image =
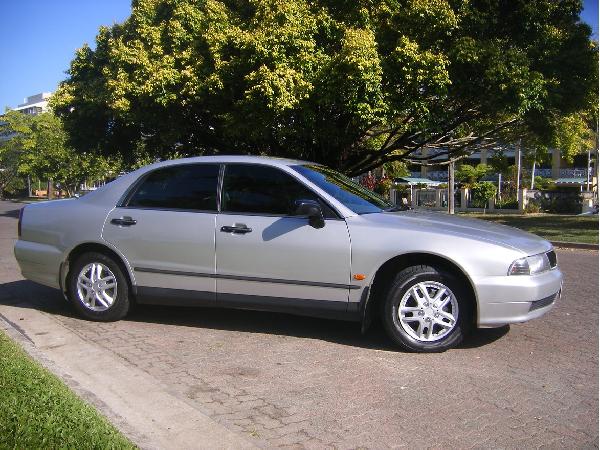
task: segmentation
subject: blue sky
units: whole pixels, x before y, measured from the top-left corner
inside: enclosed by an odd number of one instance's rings
[[[2,5],[0,17],[0,56],[2,63],[0,70],[0,112],[4,111],[5,106],[14,107],[23,102],[24,97],[41,92],[54,91],[59,81],[65,78],[65,73],[76,49],[82,46],[85,42],[93,44],[99,25],[108,25],[125,20],[130,13],[130,0],[6,0]],[[598,0],[584,0],[583,20],[591,25],[594,30],[594,38],[598,40]]]
[[[66,77],[65,73],[76,50],[86,42],[94,45],[98,27],[124,21],[129,16],[131,9],[131,0],[7,0],[2,2],[0,13],[0,56],[2,63],[0,71],[0,114],[6,106],[14,107],[23,101],[24,97],[41,92],[54,91],[59,81]]]

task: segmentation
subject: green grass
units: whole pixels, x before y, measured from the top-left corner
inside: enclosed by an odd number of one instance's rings
[[[599,223],[597,215],[591,216],[558,215],[548,214],[515,215],[477,214],[476,218],[488,220],[519,228],[538,235],[546,239],[554,241],[585,243],[593,243],[598,244],[598,229]]]
[[[133,444],[129,441],[92,407],[85,403],[56,377],[29,357],[24,351],[4,334],[0,331],[0,449],[9,448],[96,448],[108,449],[135,448]]]

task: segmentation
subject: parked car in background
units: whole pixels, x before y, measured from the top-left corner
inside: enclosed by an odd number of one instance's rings
[[[60,289],[81,315],[90,320],[109,321],[124,318],[133,302],[226,307],[276,311],[357,321],[366,330],[373,316],[378,314],[392,341],[409,350],[423,352],[442,351],[458,345],[469,330],[476,327],[495,327],[536,318],[547,312],[561,293],[562,277],[550,242],[510,227],[437,213],[403,211],[342,175],[322,165],[292,160],[243,156],[193,158],[156,163],[128,174],[79,198],[31,204],[21,210],[15,254],[25,278]]]

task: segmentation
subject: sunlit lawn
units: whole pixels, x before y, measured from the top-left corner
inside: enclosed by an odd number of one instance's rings
[[[598,244],[598,228],[599,224],[598,215],[584,216],[547,214],[517,215],[513,215],[479,214],[475,215],[469,214],[470,217],[475,216],[480,219],[488,220],[519,228],[538,235],[549,240],[556,241],[586,243],[593,243]]]

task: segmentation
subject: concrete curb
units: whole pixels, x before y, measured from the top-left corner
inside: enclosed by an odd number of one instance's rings
[[[580,243],[572,242],[554,241],[550,241],[552,245],[558,248],[582,249],[591,250],[599,250],[599,244]]]
[[[72,330],[57,322],[43,312],[26,307],[27,302],[18,304],[0,304],[0,327],[33,358],[61,379],[81,398],[93,406],[138,447],[145,449],[177,448],[184,449],[257,449],[257,444],[212,419],[193,405],[173,393],[157,379],[120,359],[110,352],[85,340]]]
[[[151,449],[152,447],[146,436],[139,434],[120,416],[116,414],[101,400],[92,392],[84,388],[39,350],[23,329],[0,313],[0,330],[6,333],[6,335],[19,345],[30,357],[56,376],[62,381],[83,400],[87,403],[91,405],[116,428],[132,442],[140,448],[145,449]]]

